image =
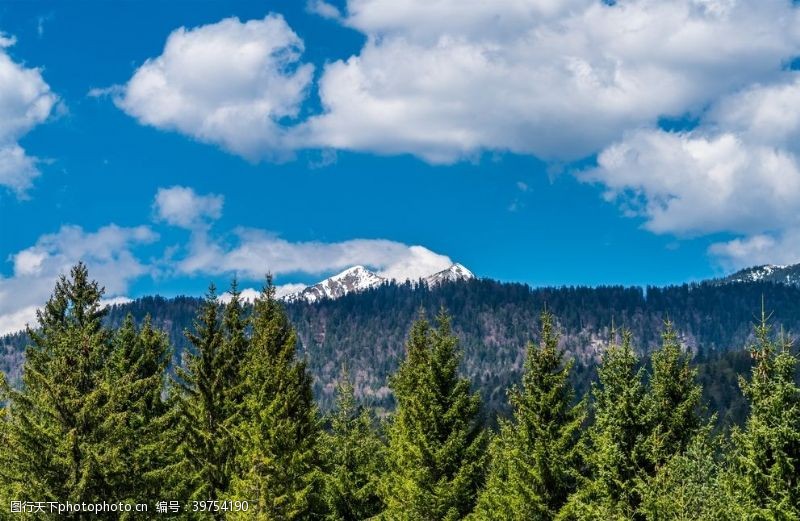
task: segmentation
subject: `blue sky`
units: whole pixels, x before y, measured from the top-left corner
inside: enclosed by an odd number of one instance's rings
[[[410,0],[223,2],[185,0],[177,2],[0,2],[3,65],[10,73],[0,85],[0,115],[12,123],[0,123],[0,331],[18,326],[45,297],[55,277],[77,259],[85,259],[113,296],[200,294],[211,279],[224,286],[234,272],[250,287],[269,269],[281,284],[309,283],[357,262],[386,273],[403,277],[458,261],[480,276],[539,285],[584,284],[662,285],[712,277],[750,264],[798,262],[800,179],[795,160],[800,114],[800,83],[789,65],[800,53],[796,8],[790,2],[633,0],[621,6],[587,0],[474,3]],[[28,287],[29,299],[10,296]]]

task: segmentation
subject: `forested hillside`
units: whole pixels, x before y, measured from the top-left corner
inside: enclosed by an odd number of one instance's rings
[[[685,285],[659,288],[589,287],[538,288],[483,279],[452,282],[430,288],[388,284],[375,289],[315,303],[294,302],[286,305],[288,314],[298,333],[298,349],[307,359],[314,381],[314,394],[326,410],[332,404],[336,381],[342,367],[346,365],[354,378],[356,396],[368,398],[377,406],[393,406],[386,379],[398,366],[408,328],[421,311],[431,318],[443,307],[453,316],[453,327],[465,353],[461,369],[477,384],[489,411],[505,411],[505,392],[509,385],[519,380],[527,342],[537,339],[533,325],[542,309],[550,310],[558,319],[562,348],[577,361],[571,378],[580,392],[586,391],[594,375],[594,367],[608,341],[611,324],[631,330],[634,350],[646,356],[658,343],[665,318],[674,322],[680,342],[690,349],[698,363],[707,401],[723,422],[740,421],[745,411],[736,376],[749,370],[750,361],[743,349],[752,333],[752,325],[761,308],[762,296],[774,322],[789,333],[800,332],[800,288],[769,282]],[[147,297],[108,309],[107,323],[118,327],[130,312],[139,323],[149,313],[155,326],[165,331],[177,349],[176,358],[188,342],[183,332],[190,327],[202,299],[187,297],[171,298]],[[15,335],[2,339],[2,368],[12,381],[18,381],[25,335]]]
[[[442,299],[492,287],[492,284],[450,285],[419,295],[407,287],[387,287],[359,298],[342,299],[352,307],[315,307],[318,322],[337,319],[336,312],[356,316],[394,296],[398,312],[413,317],[403,335],[402,348],[380,344],[377,350],[397,366],[386,379],[394,401],[391,411],[379,411],[359,399],[352,384],[354,373],[340,368],[332,410],[320,414],[308,363],[334,328],[317,330],[318,343],[308,342],[306,356],[299,356],[297,331],[270,281],[253,304],[245,308],[234,284],[230,299],[221,305],[213,286],[202,301],[182,300],[182,306],[195,302],[191,328],[184,334],[188,342],[178,362],[168,336],[148,317],[137,324],[130,314],[116,325],[120,311],[101,308],[102,291],[81,263],[59,281],[31,331],[19,387],[0,377],[0,501],[23,519],[149,519],[154,511],[166,518],[187,520],[247,519],[300,521],[313,519],[430,521],[800,519],[800,386],[797,383],[798,360],[791,340],[762,309],[752,327],[746,351],[751,368],[730,366],[742,373],[738,383],[744,405],[741,426],[714,428],[714,414],[704,399],[703,370],[707,378],[719,373],[708,361],[701,371],[672,320],[663,321],[659,339],[650,345],[647,363],[635,347],[633,332],[616,321],[606,341],[588,350],[568,351],[564,325],[553,312],[566,301],[551,297],[581,295],[583,290],[554,291],[545,295],[548,309],[532,319],[527,334],[536,338],[521,357],[518,380],[507,392],[507,414],[489,423],[475,382],[461,371],[488,366],[490,347],[467,360]],[[635,290],[595,289],[584,294],[583,304],[617,298],[627,311],[622,320],[639,325],[639,336],[647,338],[643,325],[659,313]],[[542,294],[521,298],[520,315],[507,323],[503,335],[486,319],[474,328],[461,328],[460,336],[491,334],[496,348],[525,334],[521,323],[530,304],[545,308]],[[586,378],[576,367],[578,355],[593,366],[597,374],[586,393],[572,383]],[[481,317],[487,311],[463,296],[458,311],[464,317]],[[394,319],[387,318],[371,325],[393,333]],[[601,322],[600,312],[565,319]],[[426,306],[439,306],[434,316],[418,311]],[[702,296],[702,288],[688,291],[690,297]],[[357,335],[358,322],[348,324]]]

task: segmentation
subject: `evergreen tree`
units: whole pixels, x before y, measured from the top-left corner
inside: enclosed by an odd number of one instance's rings
[[[590,474],[569,501],[560,515],[566,519],[599,520],[619,520],[638,519],[640,496],[637,485],[641,470],[646,464],[644,440],[648,433],[645,405],[645,389],[643,381],[643,369],[637,369],[638,360],[632,349],[630,332],[624,331],[622,345],[612,344],[603,355],[598,371],[598,383],[593,384],[592,392],[594,399],[594,421],[587,430],[588,448],[584,457]]]
[[[320,427],[311,387],[312,381],[304,362],[296,359],[296,336],[281,304],[275,297],[275,289],[270,276],[260,296],[254,303],[251,320],[252,330],[251,345],[242,368],[244,383],[243,419],[238,429],[243,445],[238,461],[241,472],[234,483],[235,498],[255,502],[243,518],[250,519],[287,521],[322,518],[320,491],[320,468],[318,440]]]
[[[13,390],[5,386],[8,403],[7,419],[2,431],[4,444],[0,449],[0,467],[10,498],[23,501],[90,502],[124,500],[131,484],[117,478],[115,456],[119,447],[120,427],[114,420],[118,410],[109,393],[106,368],[111,350],[110,333],[101,323],[103,312],[100,302],[104,289],[90,279],[85,265],[79,263],[70,271],[70,277],[61,276],[50,299],[37,314],[38,328],[27,330],[32,343],[27,350],[21,390]],[[104,518],[93,513],[72,514],[71,519]],[[35,519],[46,519],[49,514],[37,513]]]
[[[673,456],[684,451],[702,426],[700,407],[702,388],[697,382],[697,371],[690,366],[691,354],[681,349],[673,324],[667,320],[662,337],[662,345],[651,356],[652,370],[645,400],[646,419],[650,432],[645,443],[647,454],[647,471],[650,475]]]
[[[232,365],[236,363],[225,348],[225,337],[221,322],[215,286],[211,284],[194,326],[195,332],[185,332],[194,349],[184,353],[183,367],[177,369],[178,404],[181,420],[180,453],[183,461],[182,472],[186,480],[185,486],[189,499],[204,500],[222,500],[227,498],[234,467],[236,440],[231,429],[231,421],[235,408],[230,399]],[[214,518],[222,520],[223,514],[216,511]]]
[[[771,337],[771,328],[762,306],[761,322],[755,327],[756,341],[749,349],[755,363],[749,380],[741,379],[740,384],[750,406],[750,413],[742,430],[735,429],[732,435],[731,483],[740,513],[752,519],[788,520],[800,518],[800,388],[797,383],[797,357],[791,353],[791,343],[782,335],[777,344]]]
[[[323,459],[325,463],[324,488],[324,498],[328,512],[326,519],[333,521],[358,521],[371,518],[383,511],[383,504],[378,494],[378,481],[383,467],[384,445],[376,430],[376,420],[367,408],[360,407],[356,399],[353,385],[347,372],[344,370],[337,388],[336,410],[331,414],[331,432],[323,434],[321,443]]]
[[[113,458],[109,458],[114,466],[108,469],[122,494],[120,498],[132,502],[139,500],[163,498],[169,489],[167,485],[172,479],[173,466],[176,462],[174,452],[167,449],[177,436],[175,411],[163,398],[166,370],[170,357],[170,347],[165,334],[153,328],[150,318],[146,318],[141,328],[137,329],[130,314],[120,329],[114,333],[112,352],[106,368],[107,374],[106,382],[111,403],[109,421],[115,423],[117,436],[113,444],[115,453]]]
[[[711,435],[709,426],[703,426],[682,451],[675,453],[660,465],[655,475],[640,488],[642,497],[640,512],[650,521],[679,521],[683,520],[712,521],[735,521],[745,518],[735,514],[730,507],[735,504],[735,499],[730,496],[723,481],[723,468],[718,457],[719,448],[717,440]]]
[[[389,429],[386,473],[381,485],[381,494],[387,506],[384,518],[395,520],[460,520],[472,510],[483,478],[486,453],[487,436],[479,421],[480,397],[471,393],[469,381],[458,376],[459,359],[456,338],[451,331],[449,318],[442,310],[437,318],[437,328],[432,330],[428,322],[422,317],[413,325],[407,344],[406,358],[390,381],[397,403],[397,409]]]
[[[499,433],[493,441],[490,449],[492,460],[486,486],[480,495],[475,518],[490,520],[525,519],[548,520],[554,518],[575,488],[579,467],[578,445],[582,424],[585,419],[584,404],[573,405],[574,393],[569,380],[572,361],[564,362],[562,353],[558,346],[559,339],[552,314],[545,312],[541,314],[541,332],[539,346],[529,344],[521,388],[515,387],[508,394],[513,413],[512,421],[501,420]]]

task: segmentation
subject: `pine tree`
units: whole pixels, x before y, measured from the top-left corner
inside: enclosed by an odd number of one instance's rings
[[[355,396],[354,388],[347,371],[343,372],[337,387],[336,408],[331,417],[331,432],[323,434],[321,443],[323,459],[325,463],[324,486],[324,498],[328,512],[326,519],[333,521],[358,521],[371,518],[379,514],[383,509],[383,504],[378,494],[378,481],[383,468],[384,446],[377,432],[375,419],[369,409],[359,406]]]
[[[471,394],[469,381],[458,376],[459,359],[456,338],[451,331],[449,317],[442,311],[437,318],[437,328],[433,330],[425,318],[420,318],[413,326],[407,343],[406,358],[390,382],[398,405],[388,434],[387,470],[381,485],[381,494],[387,506],[383,517],[394,520],[460,520],[473,509],[484,472],[487,438],[479,420],[480,400],[478,394]]]
[[[251,511],[241,517],[248,519],[289,521],[322,518],[322,508],[320,496],[319,421],[312,394],[312,381],[304,362],[296,359],[296,335],[281,304],[275,299],[275,289],[269,276],[260,297],[254,302],[251,320],[252,330],[251,344],[242,369],[244,381],[243,419],[238,430],[243,445],[238,460],[241,473],[234,482],[233,490],[237,499],[252,501]]]
[[[486,486],[479,498],[475,518],[491,520],[526,519],[546,520],[554,518],[576,487],[579,461],[578,446],[585,410],[584,403],[574,404],[574,392],[569,380],[572,361],[564,363],[563,355],[558,346],[559,339],[551,313],[545,312],[541,314],[541,332],[539,346],[529,344],[521,387],[514,387],[508,395],[513,412],[513,421],[500,420],[499,434],[492,440],[491,450],[492,459]]]
[[[651,355],[652,370],[645,400],[646,419],[650,432],[645,443],[648,461],[647,471],[650,475],[673,456],[684,451],[702,426],[702,419],[700,415],[701,387],[697,382],[697,370],[691,367],[691,354],[681,349],[673,324],[667,320],[662,337],[662,346]]]
[[[740,379],[740,384],[750,406],[750,413],[742,430],[735,429],[732,435],[731,485],[739,512],[753,519],[800,519],[800,387],[796,384],[797,368],[797,357],[792,354],[790,341],[782,335],[777,343],[771,338],[771,327],[762,306],[761,322],[755,327],[756,342],[748,349],[755,362],[750,380]]]
[[[32,343],[26,351],[22,390],[13,390],[5,386],[5,393],[9,402],[7,420],[3,428],[4,446],[0,450],[0,469],[13,499],[25,501],[91,502],[124,500],[131,483],[120,482],[115,475],[115,455],[119,447],[120,430],[114,419],[119,412],[109,393],[106,368],[111,350],[110,333],[101,323],[103,312],[100,302],[103,290],[96,282],[90,280],[86,266],[78,263],[70,272],[70,278],[63,276],[58,280],[51,298],[37,314],[38,328],[27,330]],[[73,514],[72,519],[97,519],[94,513]]]
[[[560,515],[565,519],[599,520],[619,520],[638,519],[640,496],[637,485],[641,470],[646,463],[643,439],[649,434],[644,404],[645,390],[643,379],[643,369],[637,369],[638,360],[631,347],[631,333],[624,331],[622,345],[612,344],[603,355],[598,371],[598,383],[592,385],[592,393],[594,400],[594,421],[587,430],[588,448],[584,457],[590,474],[569,501]]]
[[[237,443],[231,428],[231,419],[236,408],[230,401],[232,365],[236,363],[225,348],[225,336],[221,322],[215,286],[211,284],[194,326],[195,332],[185,332],[194,349],[186,352],[183,367],[177,370],[178,405],[181,418],[181,444],[179,448],[183,461],[182,472],[185,476],[188,499],[215,501],[227,499],[231,480],[234,470]],[[216,511],[214,518],[222,520],[223,514]]]

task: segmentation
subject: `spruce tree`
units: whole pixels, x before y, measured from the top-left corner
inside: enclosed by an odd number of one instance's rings
[[[239,516],[245,519],[274,520],[289,521],[321,518],[323,514],[320,493],[319,418],[312,394],[312,380],[305,363],[296,357],[297,338],[281,304],[275,298],[275,289],[269,276],[267,283],[258,299],[254,302],[251,320],[252,334],[250,345],[241,373],[244,380],[243,418],[237,430],[242,442],[242,450],[237,460],[240,473],[232,486],[237,499],[251,501],[250,511]]]
[[[645,481],[640,489],[643,498],[639,509],[646,519],[653,521],[679,521],[683,520],[712,521],[736,521],[744,517],[733,514],[731,508],[735,503],[735,499],[728,494],[723,481],[723,468],[718,454],[721,450],[719,440],[711,434],[709,425],[704,425],[681,451],[675,453],[660,465],[653,477]]]
[[[598,371],[598,382],[592,386],[594,420],[587,430],[588,443],[585,458],[589,474],[560,514],[563,519],[600,520],[624,520],[641,518],[637,513],[640,502],[640,494],[637,485],[641,470],[646,464],[644,440],[649,435],[645,407],[645,387],[643,381],[644,369],[637,369],[639,361],[632,349],[630,332],[624,331],[622,345],[613,344],[604,353]]]
[[[114,332],[111,355],[106,367],[107,375],[106,382],[111,403],[110,414],[107,421],[115,423],[117,436],[113,444],[113,457],[109,458],[113,466],[108,469],[122,494],[120,498],[132,502],[145,499],[153,501],[165,497],[175,462],[174,453],[168,449],[177,434],[175,428],[175,412],[163,397],[165,387],[166,371],[171,355],[171,351],[166,334],[153,328],[150,316],[146,317],[139,329],[129,314],[120,329]]]
[[[354,388],[348,372],[344,370],[337,387],[336,407],[331,416],[331,431],[323,433],[321,443],[323,460],[325,465],[323,497],[328,511],[326,518],[331,521],[358,521],[371,518],[383,511],[383,504],[378,494],[378,483],[383,466],[384,454],[384,445],[377,432],[376,420],[369,409],[359,405],[356,399]]]
[[[739,513],[754,519],[800,519],[800,388],[797,383],[797,358],[791,351],[791,343],[783,334],[777,343],[771,336],[771,327],[762,306],[761,322],[755,327],[756,342],[748,348],[755,363],[749,380],[739,379],[742,390],[750,406],[750,412],[743,429],[735,429],[732,435],[732,448],[730,483]]]
[[[423,317],[412,326],[406,349],[406,358],[390,381],[397,405],[388,433],[387,470],[381,484],[381,494],[387,506],[383,517],[394,520],[454,520],[464,518],[474,507],[478,490],[482,483],[486,458],[487,436],[479,420],[480,397],[470,392],[470,382],[458,375],[459,355],[456,338],[451,331],[449,318],[442,310],[437,318],[437,326],[434,330]]]
[[[231,366],[236,363],[225,348],[225,339],[215,287],[212,283],[194,325],[194,332],[185,332],[193,348],[184,353],[183,367],[177,369],[178,406],[181,420],[179,449],[183,462],[181,471],[186,480],[185,487],[189,500],[227,500],[231,480],[234,470],[237,443],[231,428],[231,419],[236,408],[230,401],[231,381],[229,377],[232,371]],[[215,512],[214,518],[223,519],[223,512]]]
[[[474,519],[498,520],[519,519],[549,520],[554,518],[576,486],[579,462],[578,446],[585,410],[584,403],[574,404],[574,392],[569,380],[572,361],[564,362],[562,353],[558,346],[559,338],[552,314],[545,312],[541,314],[541,332],[539,346],[529,344],[521,386],[513,388],[508,394],[513,413],[512,421],[500,420],[499,433],[492,442],[490,451],[492,459],[485,489],[481,492]]]
[[[646,419],[650,432],[645,443],[648,461],[646,470],[650,475],[673,456],[684,451],[702,426],[702,419],[700,415],[701,387],[697,382],[697,370],[691,366],[691,355],[682,349],[672,323],[667,320],[662,337],[662,346],[651,355],[652,370],[645,400]]]
[[[60,276],[51,297],[37,315],[38,328],[27,330],[32,344],[27,348],[21,389],[15,391],[4,385],[8,404],[7,420],[3,427],[4,446],[0,451],[0,471],[13,499],[24,501],[49,501],[74,503],[124,500],[131,484],[117,478],[115,455],[119,447],[120,427],[113,419],[119,410],[109,394],[106,370],[111,350],[110,333],[102,324],[103,311],[100,301],[104,290],[95,282],[90,280],[86,266],[78,263],[70,272],[70,277]],[[72,519],[103,518],[92,513],[72,514]],[[49,514],[39,513],[37,519],[46,519]]]

